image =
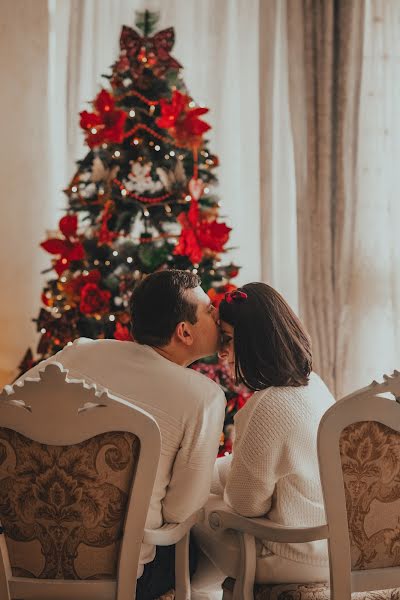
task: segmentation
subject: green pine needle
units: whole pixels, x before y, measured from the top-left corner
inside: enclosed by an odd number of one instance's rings
[[[141,30],[144,36],[146,37],[153,33],[158,22],[159,21],[160,13],[147,10],[143,11],[135,11],[136,18],[135,23],[137,28]]]

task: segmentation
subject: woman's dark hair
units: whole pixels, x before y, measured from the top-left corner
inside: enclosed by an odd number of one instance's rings
[[[186,320],[194,325],[197,321],[197,305],[190,302],[185,293],[189,290],[195,288],[201,284],[199,277],[191,272],[179,270],[165,270],[150,274],[135,287],[132,293],[130,301],[131,330],[134,340],[140,344],[145,344],[153,346],[164,346],[169,343],[178,323]]]
[[[234,343],[236,379],[255,391],[272,386],[300,386],[307,385],[312,368],[311,340],[301,322],[280,294],[266,283],[249,283],[239,289],[247,294],[247,299],[234,299],[230,302],[222,301],[219,308],[220,319],[234,327]]]

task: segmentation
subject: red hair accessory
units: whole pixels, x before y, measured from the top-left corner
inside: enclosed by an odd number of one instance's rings
[[[230,304],[230,303],[238,301],[243,301],[247,300],[248,296],[247,293],[244,292],[238,289],[235,290],[231,292],[227,292],[225,295],[225,301]]]

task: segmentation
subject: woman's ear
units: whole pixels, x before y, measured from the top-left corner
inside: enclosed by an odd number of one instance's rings
[[[176,339],[187,346],[191,346],[193,344],[194,340],[191,330],[190,326],[187,322],[183,321],[176,326],[175,333]]]

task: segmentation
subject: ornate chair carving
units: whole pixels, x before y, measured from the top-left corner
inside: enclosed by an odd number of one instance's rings
[[[224,583],[224,600],[352,600],[400,600],[400,405],[400,375],[396,370],[392,376],[384,376],[382,384],[376,382],[340,400],[326,412],[321,421],[318,434],[318,455],[327,521],[325,525],[313,528],[285,528],[272,523],[267,519],[249,519],[224,510],[216,511],[209,516],[211,526],[217,529],[232,529],[238,533],[241,549],[241,566],[236,580],[226,579]],[[255,539],[285,542],[304,542],[326,538],[329,542],[330,584],[313,583],[305,584],[290,583],[271,585],[255,583]]]
[[[22,386],[6,386],[0,395],[0,519],[2,528],[0,538],[0,600],[131,600],[135,598],[137,568],[141,544],[176,545],[176,596],[173,590],[164,598],[182,600],[190,598],[188,566],[188,532],[199,515],[194,515],[185,523],[174,525],[168,524],[155,531],[145,531],[144,526],[159,459],[161,444],[160,431],[154,419],[144,411],[115,396],[79,381],[68,379],[68,372],[54,362],[41,372],[41,380],[26,380]]]

